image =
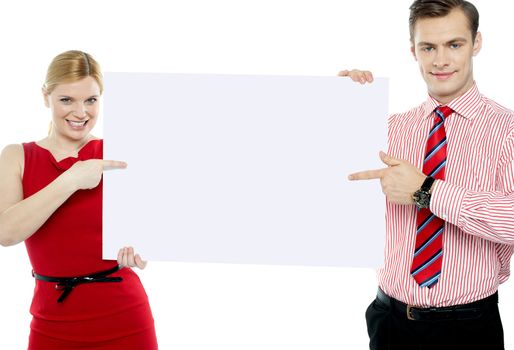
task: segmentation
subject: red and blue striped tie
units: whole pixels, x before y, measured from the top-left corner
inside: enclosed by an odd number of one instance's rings
[[[436,284],[440,278],[443,254],[442,241],[443,243],[444,220],[436,216],[427,208],[421,208],[417,214],[417,229],[414,256],[411,268],[411,274],[420,286],[430,288]],[[452,113],[451,108],[444,106],[435,109],[435,122],[429,134],[426,149],[423,167],[423,173],[428,176],[443,180],[445,179],[446,152],[447,146],[446,134],[444,126],[445,119]]]

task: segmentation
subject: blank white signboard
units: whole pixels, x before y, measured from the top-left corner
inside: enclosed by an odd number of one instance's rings
[[[128,161],[127,170],[104,172],[103,233],[103,258],[115,259],[119,248],[131,244],[146,260],[326,266],[375,267],[382,263],[384,237],[384,199],[378,182],[351,182],[347,180],[348,173],[382,166],[377,153],[385,147],[388,91],[388,79],[379,78],[372,84],[361,85],[339,77],[261,76],[141,73],[106,73],[104,104],[104,158]]]

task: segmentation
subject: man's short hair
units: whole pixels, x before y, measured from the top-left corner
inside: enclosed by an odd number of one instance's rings
[[[410,7],[410,13],[409,22],[410,36],[412,43],[414,40],[414,28],[416,23],[419,19],[430,18],[443,17],[449,14],[453,9],[461,9],[467,18],[472,35],[472,40],[474,42],[479,26],[479,13],[475,6],[470,2],[463,0],[415,0]]]

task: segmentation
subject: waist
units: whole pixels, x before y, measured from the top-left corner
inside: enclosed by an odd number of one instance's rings
[[[144,288],[136,272],[129,268],[124,268],[108,277],[123,277],[122,283],[89,283],[83,284],[75,288],[62,304],[55,301],[61,296],[63,291],[55,288],[57,283],[36,280],[34,291],[30,308],[30,312],[34,318],[41,319],[50,322],[59,322],[78,321],[94,319],[118,313],[149,301],[148,300]]]
[[[47,282],[52,282],[56,283],[55,289],[62,291],[61,296],[57,300],[58,304],[59,303],[63,302],[75,287],[82,284],[91,283],[120,282],[124,279],[121,277],[110,277],[108,276],[120,270],[123,266],[117,265],[109,269],[92,273],[87,275],[62,277],[46,276],[38,274],[34,271],[32,271],[32,274],[35,279]]]
[[[466,304],[483,298],[492,294],[498,290],[500,284],[508,280],[510,272],[509,266],[512,249],[501,244],[492,245],[481,239],[473,242],[466,240],[456,246],[454,239],[460,242],[460,238],[448,238],[449,234],[445,234],[446,239],[449,239],[449,243],[443,246],[444,252],[441,276],[437,288],[432,288],[430,291],[420,287],[413,279],[410,270],[412,263],[412,248],[404,247],[411,243],[394,242],[395,246],[390,250],[386,251],[383,267],[377,268],[377,275],[378,285],[391,296],[406,303],[425,307],[432,306],[451,306],[457,304]],[[476,253],[470,253],[469,249],[459,249],[467,243],[471,247],[477,247]]]
[[[497,308],[498,298],[498,294],[497,292],[483,299],[475,301],[470,303],[451,306],[439,307],[433,307],[425,308],[413,306],[402,302],[389,296],[382,291],[382,289],[378,288],[376,300],[391,309],[402,317],[415,321],[460,320],[477,318],[487,312]]]

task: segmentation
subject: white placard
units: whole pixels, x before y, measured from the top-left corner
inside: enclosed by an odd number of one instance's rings
[[[115,258],[120,247],[131,245],[148,260],[330,266],[375,267],[381,264],[383,254],[384,220],[384,199],[377,182],[349,182],[346,175],[355,171],[379,167],[378,150],[385,149],[388,88],[387,79],[378,79],[371,85],[355,84],[349,78],[327,77],[265,76],[134,73],[106,73],[104,107],[104,158],[128,161],[127,170],[106,172],[104,176],[103,258]]]

